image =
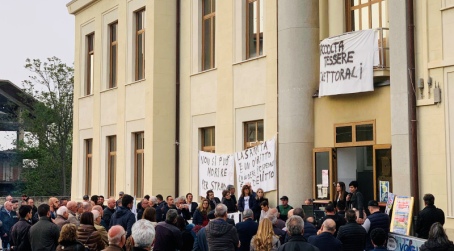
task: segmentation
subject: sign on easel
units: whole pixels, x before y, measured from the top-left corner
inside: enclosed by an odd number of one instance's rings
[[[394,203],[392,217],[391,219],[390,232],[392,232],[405,235],[409,235],[411,226],[412,218],[412,214],[414,201],[414,197],[400,196],[396,196],[394,199]]]

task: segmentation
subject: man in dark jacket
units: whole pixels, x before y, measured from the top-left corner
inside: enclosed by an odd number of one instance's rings
[[[326,219],[331,219],[335,222],[336,226],[336,231],[333,236],[337,236],[337,231],[339,230],[340,226],[342,226],[346,224],[346,222],[345,218],[340,216],[335,213],[334,206],[333,204],[329,203],[325,208],[325,216],[318,222],[318,226],[321,227],[323,223]]]
[[[388,214],[380,212],[380,210],[378,202],[374,200],[372,200],[368,202],[368,208],[370,212],[371,213],[363,224],[362,226],[364,227],[367,232],[366,249],[364,250],[371,250],[375,249],[371,241],[371,237],[370,235],[373,230],[377,228],[380,228],[384,230],[387,235],[389,233],[389,229],[390,219],[388,215]]]
[[[176,209],[169,209],[166,215],[166,219],[164,222],[160,222],[155,228],[156,231],[155,242],[153,250],[158,251],[177,250],[181,248],[183,243],[182,236],[181,232],[175,225],[177,221],[178,213]]]
[[[174,198],[170,195],[169,194],[166,198],[166,203],[164,204],[163,205],[161,209],[161,217],[160,217],[162,221],[166,220],[166,216],[169,209],[177,209],[174,202]]]
[[[131,229],[136,220],[135,216],[131,211],[132,205],[133,207],[133,202],[134,198],[128,194],[124,194],[121,202],[122,206],[118,207],[117,211],[112,215],[110,223],[110,226],[119,225],[120,225],[125,229],[127,233],[128,238],[131,234]]]
[[[349,208],[358,211],[360,219],[364,219],[364,201],[362,193],[358,191],[358,182],[356,181],[351,181],[349,184],[349,189],[351,193],[352,194],[347,195],[347,201],[349,204]]]
[[[50,206],[47,204],[41,204],[38,208],[39,221],[30,228],[30,235],[29,233],[31,247],[32,247],[31,251],[41,251],[46,250],[51,251],[56,250],[60,233],[58,226],[51,222],[51,217]]]
[[[289,233],[290,237],[287,243],[279,247],[278,251],[292,251],[296,250],[313,251],[319,251],[318,248],[306,242],[306,240],[303,236],[305,223],[301,217],[297,215],[292,215],[294,216],[289,217],[286,223],[287,232]]]
[[[235,251],[237,247],[240,247],[240,243],[237,232],[236,228],[230,224],[226,222],[227,216],[227,208],[223,203],[216,205],[215,209],[215,213],[216,219],[210,221],[206,227],[206,234],[209,250],[214,250]]]
[[[108,231],[109,230],[111,226],[110,223],[112,215],[116,212],[115,211],[116,202],[115,198],[112,197],[107,200],[107,206],[104,210],[103,217],[104,222],[106,222],[107,226],[106,230]]]
[[[17,216],[16,212],[12,210],[13,206],[12,202],[8,201],[4,202],[4,206],[0,211],[0,219],[3,224],[1,225],[0,232],[2,242],[3,246],[3,248],[5,251],[9,243],[10,237],[10,232],[12,227],[16,222]]]
[[[214,194],[213,190],[208,190],[206,193],[206,199],[208,199],[210,204],[210,208],[213,210],[216,206],[216,205],[221,203],[221,202],[219,198],[214,196]]]
[[[30,220],[32,216],[32,207],[28,205],[22,205],[19,209],[20,220],[12,227],[11,234],[10,244],[12,248],[10,249],[17,251],[27,251],[31,249],[29,238],[29,230],[31,226]]]
[[[320,234],[309,237],[308,242],[313,245],[317,247],[322,251],[342,251],[342,242],[337,239],[333,236],[336,231],[336,224],[334,220],[329,218],[325,220],[324,220],[319,231],[319,233]]]
[[[445,219],[444,212],[440,209],[435,207],[434,203],[435,197],[431,194],[425,194],[423,198],[425,204],[425,208],[419,212],[418,218],[416,224],[415,231],[420,239],[421,238],[428,239],[428,234],[431,227],[433,223],[438,222],[442,225],[444,225]]]
[[[240,242],[241,242],[241,247],[237,250],[242,251],[249,251],[250,249],[250,243],[253,236],[257,233],[258,227],[258,223],[254,221],[253,217],[254,213],[251,209],[246,209],[243,213],[243,222],[236,223],[236,227]]]
[[[340,227],[337,237],[343,244],[343,249],[351,251],[363,251],[365,247],[366,237],[367,233],[365,229],[360,225],[356,221],[356,214],[354,210],[350,209],[346,211],[346,216],[347,224]]]

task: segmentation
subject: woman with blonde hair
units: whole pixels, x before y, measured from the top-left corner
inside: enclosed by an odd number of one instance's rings
[[[279,249],[280,245],[279,237],[275,235],[273,230],[273,226],[271,222],[268,218],[265,218],[260,221],[256,235],[253,236],[251,240],[250,246],[250,250],[253,251],[275,251]]]
[[[208,199],[203,199],[201,203],[199,205],[194,213],[193,220],[193,224],[197,226],[198,225],[205,226],[209,223],[208,214],[211,210],[210,206],[209,201]]]
[[[58,241],[59,245],[57,246],[56,250],[60,251],[61,250],[77,251],[80,250],[80,251],[85,250],[85,249],[84,245],[77,240],[77,229],[76,225],[70,223],[62,226],[62,227]]]
[[[254,213],[254,219],[258,222],[259,222],[261,215],[262,210],[261,205],[261,204],[263,201],[267,201],[268,203],[268,199],[265,196],[264,190],[262,188],[258,188],[256,192],[256,195],[255,200],[256,200],[254,208],[252,209]]]

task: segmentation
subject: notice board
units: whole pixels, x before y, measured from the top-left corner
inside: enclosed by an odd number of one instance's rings
[[[409,235],[411,226],[414,198],[405,196],[396,196],[394,199],[394,203],[392,216],[391,221],[390,232],[406,235]]]

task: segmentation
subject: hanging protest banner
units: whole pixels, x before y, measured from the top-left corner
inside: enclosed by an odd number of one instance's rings
[[[228,185],[234,183],[234,155],[223,155],[200,151],[199,152],[199,192],[200,196],[205,196],[207,190],[213,190],[215,196],[221,198],[222,198],[222,191],[226,189]]]
[[[275,147],[275,139],[272,139],[254,147],[235,153],[237,180],[237,187],[239,191],[246,182],[250,182],[254,190],[258,188],[263,188],[264,192],[276,190],[277,177],[276,172]]]
[[[320,44],[320,76],[319,97],[332,95],[372,91],[374,90],[373,83],[373,66],[379,64],[377,35],[375,30],[360,30],[342,35],[325,39]]]

